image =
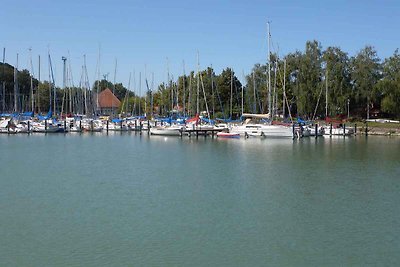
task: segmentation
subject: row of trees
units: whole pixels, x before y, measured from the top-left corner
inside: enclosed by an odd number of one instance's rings
[[[354,117],[369,118],[372,110],[382,112],[387,116],[400,118],[400,55],[397,49],[391,57],[382,60],[378,57],[377,52],[372,46],[366,46],[352,57],[338,47],[327,47],[324,51],[318,41],[308,41],[304,52],[297,51],[280,58],[275,54],[271,54],[270,69],[270,75],[268,75],[268,64],[255,64],[250,74],[246,75],[243,87],[231,68],[226,68],[220,75],[215,75],[214,70],[209,67],[198,75],[192,72],[189,76],[179,76],[177,83],[172,83],[168,86],[161,85],[157,93],[165,110],[171,109],[176,102],[171,101],[169,105],[167,100],[174,92],[181,96],[180,107],[186,101],[186,108],[193,113],[194,108],[187,103],[192,103],[189,93],[184,94],[183,88],[196,88],[200,79],[200,98],[208,101],[212,106],[211,116],[240,116],[242,109],[242,93],[243,95],[243,112],[268,113],[268,85],[271,84],[271,91],[272,113],[290,114],[307,118],[344,115],[349,114]],[[200,110],[206,110],[205,102],[200,99]]]
[[[369,118],[372,109],[385,112],[387,116],[400,118],[400,55],[397,49],[392,56],[382,60],[378,57],[377,52],[372,46],[366,46],[353,57],[338,47],[328,47],[323,50],[319,41],[308,41],[303,52],[297,51],[280,58],[275,54],[271,54],[270,64],[255,64],[251,72],[245,76],[244,85],[240,82],[232,68],[225,68],[220,74],[216,74],[213,68],[209,67],[199,72],[192,71],[187,75],[179,76],[177,80],[170,80],[157,86],[153,91],[146,79],[145,83],[144,96],[140,97],[131,92],[121,83],[114,84],[106,80],[95,81],[92,88],[73,87],[63,88],[56,88],[48,81],[40,82],[32,78],[28,70],[18,71],[18,102],[21,110],[32,110],[32,87],[35,101],[34,108],[36,112],[45,111],[51,108],[66,111],[93,114],[95,110],[95,93],[109,87],[122,102],[120,112],[132,114],[154,114],[165,115],[176,108],[190,116],[205,110],[211,117],[238,118],[243,112],[284,114],[309,118],[341,115],[350,113],[353,117]],[[15,104],[14,68],[10,64],[0,65],[0,87],[5,89],[0,91],[0,109],[4,104],[3,111],[12,110]],[[268,101],[272,103],[272,111],[268,110]],[[268,88],[271,84],[271,99],[269,99]],[[268,76],[268,66],[271,72]]]

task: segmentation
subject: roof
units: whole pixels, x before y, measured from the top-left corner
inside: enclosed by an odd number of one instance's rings
[[[107,88],[98,94],[98,98],[99,108],[119,108],[121,104],[121,102],[112,92],[109,88]]]

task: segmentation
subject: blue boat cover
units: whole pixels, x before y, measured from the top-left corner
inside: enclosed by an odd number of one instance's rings
[[[48,115],[44,116],[38,115],[38,119],[41,120],[46,120],[52,117],[52,111],[51,110],[46,114]]]

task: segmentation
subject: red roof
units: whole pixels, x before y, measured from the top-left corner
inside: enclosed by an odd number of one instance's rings
[[[119,108],[121,102],[112,92],[109,88],[106,88],[106,89],[99,93],[98,98],[99,107],[102,108]]]

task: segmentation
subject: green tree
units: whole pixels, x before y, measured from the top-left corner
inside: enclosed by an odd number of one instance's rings
[[[321,89],[322,85],[321,81],[322,73],[322,51],[320,43],[314,40],[315,41],[308,41],[306,44],[306,49],[304,55],[300,59],[299,86],[297,97],[297,101],[298,111],[301,116],[305,116],[311,118],[315,109],[315,105],[317,104]]]
[[[347,108],[347,101],[349,101],[351,97],[351,91],[350,60],[347,54],[337,47],[328,47],[323,53],[323,57],[325,65],[325,78],[327,83],[328,91],[328,116],[336,115],[341,114],[345,112]],[[326,113],[320,109],[320,113],[323,114]]]
[[[369,113],[371,104],[373,106],[376,94],[375,93],[376,85],[378,81],[381,77],[381,71],[380,60],[375,49],[371,46],[367,46],[360,51],[352,61],[352,80],[354,93],[356,102],[360,105],[366,107],[366,118],[369,119]]]
[[[216,83],[218,92],[223,106],[224,112],[227,117],[233,116],[240,117],[241,93],[241,89],[242,85],[231,68],[225,68],[219,76],[216,77]],[[232,110],[231,108],[232,105]]]
[[[389,113],[396,116],[396,117],[400,117],[400,102],[399,104],[400,96],[400,56],[399,51],[397,48],[392,56],[386,59],[383,63],[382,73],[383,77],[377,84],[378,92],[381,96],[381,109],[385,112]]]

